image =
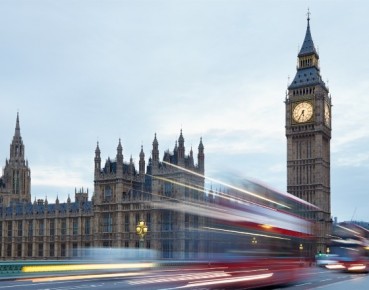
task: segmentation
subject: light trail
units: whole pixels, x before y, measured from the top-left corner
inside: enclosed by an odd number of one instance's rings
[[[207,286],[219,284],[224,284],[242,282],[250,281],[255,280],[265,279],[269,278],[273,276],[273,273],[265,273],[267,274],[262,274],[246,276],[234,278],[229,278],[217,279],[205,281],[196,282],[188,283],[190,284],[184,286],[176,287],[176,289],[185,288],[190,288],[202,286]]]
[[[52,265],[41,265],[23,266],[21,271],[25,273],[47,272],[70,271],[77,271],[100,270],[124,269],[150,268],[156,267],[156,264],[154,263],[126,263],[122,264],[86,264]]]
[[[17,279],[17,281],[32,281],[33,283],[46,282],[55,282],[62,281],[81,280],[91,279],[110,278],[118,278],[123,277],[142,276],[148,274],[144,272],[130,272],[128,273],[117,273],[95,274],[76,275],[68,276],[59,276],[32,278],[25,278]]]
[[[213,178],[204,176],[204,175],[198,173],[176,165],[164,161],[162,162],[173,167],[181,170],[186,172],[209,180],[220,184],[226,186],[235,190],[246,194],[257,198],[262,200],[267,201],[285,208],[291,209],[290,207],[286,205],[273,200],[259,195],[250,191],[240,188]]]
[[[227,232],[240,234],[252,236],[268,237],[269,238],[285,240],[290,240],[289,238],[285,238],[276,236],[267,235],[263,234],[259,234],[255,233],[245,232],[230,230],[223,229],[217,228],[208,227],[204,227],[202,228],[218,231]]]
[[[129,281],[128,283],[131,285],[152,284],[157,283],[184,281],[200,279],[221,278],[222,277],[230,277],[231,275],[227,273],[223,272],[207,272],[203,273],[192,273],[188,274],[170,275],[159,276],[157,277],[147,278],[143,280],[139,280]]]

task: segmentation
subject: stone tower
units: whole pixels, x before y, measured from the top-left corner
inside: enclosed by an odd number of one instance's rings
[[[330,166],[331,115],[331,99],[328,88],[320,76],[319,56],[313,42],[310,30],[310,16],[308,12],[307,28],[303,44],[298,55],[297,72],[292,82],[289,86],[285,101],[286,109],[287,164],[287,191],[292,194],[309,202],[319,207],[317,211],[304,213],[306,217],[316,220],[316,228],[317,242],[316,247],[310,250],[325,252],[331,225]]]
[[[31,202],[30,186],[31,180],[30,170],[28,166],[28,162],[25,158],[25,149],[20,132],[19,118],[19,114],[17,114],[16,123],[15,133],[10,147],[10,158],[6,160],[6,164],[4,168],[4,175],[0,179],[0,202],[7,206],[12,202],[24,202],[22,201]]]
[[[179,202],[207,203],[204,189],[204,176],[205,161],[204,146],[201,138],[198,148],[198,155],[197,164],[195,163],[193,150],[186,154],[184,137],[181,129],[173,151],[165,151],[162,161],[159,156],[159,143],[156,133],[152,144],[151,157],[146,167],[145,156],[142,145],[139,155],[137,171],[131,155],[129,162],[124,159],[122,145],[120,139],[117,148],[117,153],[115,159],[107,159],[104,166],[101,162],[101,151],[98,143],[95,150],[94,166],[93,227],[94,237],[93,246],[98,247],[140,247],[138,236],[136,232],[137,223],[144,221],[148,228],[144,247],[159,251],[164,259],[179,258],[192,259],[205,252],[209,240],[199,234],[205,221],[203,217],[169,209],[162,204],[173,199]]]

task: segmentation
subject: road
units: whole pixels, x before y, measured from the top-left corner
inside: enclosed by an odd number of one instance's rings
[[[146,275],[142,276],[128,277],[124,276],[118,277],[114,274],[110,275],[93,275],[77,276],[51,277],[39,279],[21,279],[9,281],[0,280],[0,289],[5,290],[29,289],[32,290],[72,290],[94,289],[98,290],[133,289],[137,290],[168,289],[177,289],[182,288],[186,284],[179,281],[172,281],[166,276],[165,282],[162,275],[150,276]],[[300,290],[309,289],[337,290],[350,289],[369,289],[369,274],[351,274],[326,270],[319,268],[311,268],[306,274],[306,278],[296,284],[285,287],[276,287],[267,289],[296,289]],[[187,288],[188,289],[208,289],[203,287]]]
[[[351,289],[360,290],[369,289],[369,274],[355,274],[345,273],[338,271],[334,271],[328,270],[321,268],[313,268],[306,279],[296,284],[286,288],[273,288],[276,289],[296,289],[301,290],[308,289],[339,290],[344,290]]]

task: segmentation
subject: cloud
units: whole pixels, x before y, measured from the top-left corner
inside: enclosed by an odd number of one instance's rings
[[[65,168],[61,166],[54,165],[50,165],[40,166],[32,166],[32,185],[37,186],[45,186],[54,187],[69,188],[72,186],[84,185],[85,186],[91,183],[90,179],[86,183],[85,174],[75,169],[70,171],[65,170]]]
[[[306,7],[297,1],[231,1],[216,1],[209,6],[209,1],[143,1],[103,1],[48,2],[42,1],[1,2],[0,33],[0,76],[1,120],[0,159],[5,160],[14,130],[16,111],[20,110],[21,130],[32,172],[32,191],[58,192],[65,195],[78,186],[93,187],[93,160],[96,141],[99,140],[103,158],[115,157],[118,138],[122,138],[123,152],[126,161],[131,154],[136,161],[142,144],[148,161],[155,132],[158,136],[160,153],[173,148],[182,128],[187,154],[192,145],[195,153],[201,136],[205,147],[207,172],[233,169],[266,181],[283,190],[286,182],[285,94],[288,74],[293,79],[298,46],[302,42],[306,27]],[[331,169],[347,170],[347,178],[355,172],[367,174],[369,133],[368,62],[364,61],[369,43],[360,29],[367,27],[366,2],[349,6],[342,0],[333,6],[329,2],[312,1],[311,29],[315,44],[319,46],[323,80],[329,78],[333,104],[332,120]],[[351,184],[340,187],[332,175],[332,200],[345,199]],[[366,183],[357,179],[363,189]]]
[[[335,163],[336,166],[353,167],[361,167],[368,168],[369,166],[369,152],[365,152],[361,153],[352,153],[348,156],[344,156],[336,158]]]

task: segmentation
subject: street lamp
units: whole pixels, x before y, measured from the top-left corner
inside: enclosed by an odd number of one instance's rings
[[[139,247],[142,248],[144,247],[143,242],[144,244],[144,238],[148,231],[148,228],[144,221],[140,221],[136,227],[136,233],[139,235],[140,239],[140,243]]]

